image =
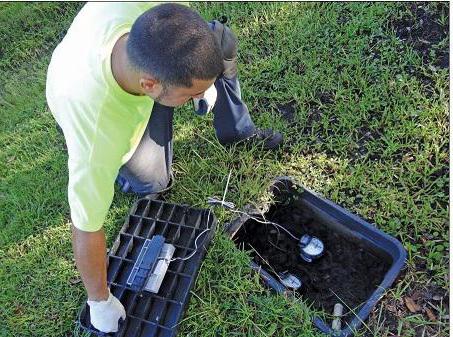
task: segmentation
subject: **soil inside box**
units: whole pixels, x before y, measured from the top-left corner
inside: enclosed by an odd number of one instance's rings
[[[325,248],[323,256],[311,263],[307,263],[300,257],[298,242],[285,233],[282,229],[278,230],[272,225],[260,223],[250,219],[244,223],[234,236],[234,240],[239,247],[251,252],[255,262],[278,279],[276,273],[287,271],[295,275],[301,280],[303,285],[298,291],[308,302],[312,302],[315,308],[323,311],[327,314],[332,314],[335,303],[345,303],[343,319],[349,321],[359,309],[362,304],[366,302],[381,282],[390,267],[389,257],[380,252],[374,251],[352,236],[344,234],[334,228],[317,220],[308,209],[303,209],[299,206],[289,205],[277,207],[273,205],[265,215],[266,219],[279,224],[287,229],[298,238],[307,233],[317,237],[323,241]]]

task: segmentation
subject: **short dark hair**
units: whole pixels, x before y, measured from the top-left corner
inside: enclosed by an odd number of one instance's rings
[[[127,40],[127,53],[130,63],[137,69],[154,76],[164,85],[191,87],[193,79],[206,80],[215,78],[222,73],[224,67],[222,53],[218,42],[208,25],[198,13],[185,6],[173,2],[156,6],[148,10],[138,17],[132,27]]]

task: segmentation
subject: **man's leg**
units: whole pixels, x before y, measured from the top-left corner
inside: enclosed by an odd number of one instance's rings
[[[144,134],[136,150],[130,160],[121,167],[117,180],[120,185],[123,192],[132,192],[137,194],[144,195],[155,193],[159,193],[167,187],[171,177],[171,168],[173,152],[172,143],[173,119],[173,108],[164,106],[154,101],[153,109]]]
[[[217,98],[216,103],[213,109],[214,115],[214,125],[218,139],[221,143],[226,144],[236,142],[247,138],[253,135],[256,129],[247,107],[241,99],[241,95],[239,83],[236,75],[231,79],[222,75],[216,80],[215,85],[217,92]]]
[[[281,134],[272,132],[272,130],[261,130],[256,128],[252,120],[246,104],[241,100],[241,91],[237,73],[237,39],[233,32],[224,24],[216,20],[209,22],[209,26],[213,31],[218,40],[222,50],[224,59],[224,72],[216,80],[215,85],[217,92],[217,99],[213,109],[214,115],[214,125],[219,142],[223,144],[228,144],[246,139],[254,138],[263,141],[266,148],[275,148],[282,142],[282,138]]]

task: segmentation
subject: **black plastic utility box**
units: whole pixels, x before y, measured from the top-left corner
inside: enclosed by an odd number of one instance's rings
[[[392,284],[405,264],[406,252],[401,243],[394,238],[386,234],[362,219],[330,201],[323,198],[315,193],[295,184],[293,179],[289,177],[281,177],[276,179],[271,188],[274,198],[274,203],[264,212],[269,212],[270,208],[291,203],[296,206],[310,211],[311,215],[316,219],[316,223],[321,224],[331,231],[349,240],[356,242],[363,247],[362,251],[367,250],[375,252],[376,256],[380,256],[386,261],[382,273],[382,279],[375,287],[371,286],[370,296],[354,309],[347,322],[342,321],[342,330],[333,331],[328,323],[319,317],[314,317],[314,324],[323,332],[330,335],[345,337],[350,335],[357,330],[384,293]],[[250,266],[260,274],[263,281],[270,287],[280,293],[287,293],[288,289],[279,281],[275,273],[264,263],[260,265],[256,261]],[[246,214],[226,225],[226,229],[236,244],[241,233],[252,220]],[[259,223],[253,223],[255,229],[263,225]],[[255,239],[259,234],[251,235],[251,241]],[[327,269],[324,274],[328,275],[331,270]],[[268,220],[268,213],[263,213]],[[305,263],[298,256],[300,263]],[[327,316],[333,312],[326,312]],[[330,249],[327,245],[326,251]],[[355,288],[350,290],[354,292]]]
[[[176,335],[179,321],[182,317],[189,299],[190,291],[193,286],[208,245],[213,237],[217,221],[214,215],[210,210],[193,208],[185,205],[172,204],[144,198],[137,201],[133,206],[113,246],[108,255],[108,284],[113,295],[117,297],[124,306],[127,314],[126,320],[121,324],[118,332],[114,334],[102,334],[90,325],[89,307],[86,303],[81,310],[79,319],[80,327],[97,335],[121,337],[168,337]],[[161,235],[165,238],[165,242],[176,246],[173,258],[182,257],[187,257],[194,252],[196,238],[198,249],[190,259],[171,261],[159,290],[157,294],[145,291],[141,292],[130,288],[126,283],[136,260],[146,239],[150,239],[155,235]]]

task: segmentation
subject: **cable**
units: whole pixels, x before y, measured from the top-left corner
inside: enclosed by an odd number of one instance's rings
[[[225,198],[228,188],[231,175],[232,171],[233,170],[230,170],[227,180],[226,186],[224,190],[224,192],[222,200],[222,205],[225,201]]]
[[[257,218],[253,216],[248,213],[238,210],[231,209],[232,212],[243,214],[256,221],[260,223],[266,224],[270,224],[285,231],[288,235],[297,241],[301,240],[300,239],[296,237],[287,229],[281,225],[273,222],[269,221],[266,220],[262,214],[261,216],[263,217],[264,221]]]
[[[290,237],[299,242],[299,238],[296,237],[287,229],[281,225],[274,222],[268,221],[264,218],[264,215],[261,215],[264,221],[257,218],[253,216],[248,213],[235,209],[235,204],[231,202],[225,201],[226,194],[228,190],[232,170],[230,170],[227,180],[222,199],[222,201],[215,197],[208,197],[207,203],[212,206],[221,206],[233,212],[243,214],[249,218],[254,220],[260,223],[274,225],[277,229],[279,228],[286,232]],[[207,220],[206,229],[199,234],[196,238],[194,243],[195,247],[194,251],[188,256],[184,257],[177,257],[169,260],[172,262],[178,260],[184,261],[189,259],[193,257],[197,253],[198,249],[197,241],[201,236],[203,234],[210,230],[209,225],[209,220],[212,209],[210,207]]]
[[[209,197],[207,201],[208,204],[214,206],[222,206],[225,208],[232,210],[235,208],[235,204],[231,202],[222,201],[214,197]]]
[[[285,231],[287,234],[297,241],[300,239],[296,237],[284,227],[283,226],[273,222],[269,221],[266,220],[262,214],[264,221],[257,218],[248,213],[235,209],[235,204],[231,202],[222,201],[214,197],[209,197],[208,200],[208,204],[213,205],[218,205],[228,209],[233,212],[243,214],[252,219],[260,223],[266,224],[270,224]]]
[[[213,197],[209,197],[207,201],[208,204],[214,206],[218,205],[231,210],[235,208],[235,204],[234,203],[225,201],[225,199],[229,184],[232,171],[231,169],[230,171],[227,180],[226,187],[225,187],[223,195],[222,200],[217,199],[219,198]]]
[[[282,226],[276,223],[268,221],[264,218],[264,215],[260,215],[263,217],[264,221],[258,219],[245,212],[241,211],[235,209],[235,205],[234,203],[225,201],[225,197],[227,192],[232,171],[230,170],[227,180],[227,181],[222,200],[217,199],[219,198],[213,197],[209,197],[207,201],[207,203],[214,206],[214,205],[218,205],[228,209],[233,212],[234,212],[247,215],[250,218],[258,222],[265,224],[270,224],[285,231],[288,235],[297,241],[300,239],[296,237],[285,228]]]
[[[189,259],[195,255],[198,251],[198,248],[197,241],[200,237],[201,235],[210,230],[209,225],[209,221],[211,210],[209,210],[207,221],[207,228],[199,234],[196,238],[194,243],[195,247],[194,251],[188,256],[184,257],[185,258],[179,257],[173,258],[168,262],[172,262],[178,260],[184,261]]]
[[[225,202],[226,193],[227,193],[231,175],[232,171],[231,169],[230,171],[227,180],[223,195],[223,197],[222,201],[212,197],[208,198],[208,204],[212,205],[221,205],[225,207],[230,209],[234,209],[235,205],[233,203],[229,202]],[[184,257],[185,258],[179,257],[171,259],[170,258],[170,262],[172,262],[178,260],[184,261],[189,259],[195,255],[197,253],[198,249],[197,241],[201,236],[203,234],[210,230],[209,225],[209,220],[212,209],[209,209],[209,211],[206,225],[206,229],[199,234],[196,238],[194,243],[195,247],[194,251],[188,256]]]

